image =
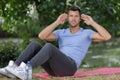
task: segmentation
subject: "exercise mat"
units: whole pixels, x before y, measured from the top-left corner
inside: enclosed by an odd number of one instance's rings
[[[84,71],[80,71],[80,70],[76,72],[73,76],[59,76],[62,77],[75,77],[73,78],[78,77],[90,76],[95,75],[108,75],[113,74],[120,73],[120,68],[101,68],[92,70]],[[38,73],[34,73],[33,76],[40,77],[41,78],[48,79],[52,77],[53,76],[48,75],[50,74],[44,73],[39,73],[41,72]]]

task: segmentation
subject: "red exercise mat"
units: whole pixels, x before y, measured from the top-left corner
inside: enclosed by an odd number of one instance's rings
[[[107,74],[105,75],[113,74],[120,73],[120,68],[100,68],[98,69],[86,71],[78,71],[72,76],[66,76],[69,77],[80,77],[85,76],[96,75]],[[49,79],[51,76],[49,74],[45,73],[34,73],[33,76],[34,76],[42,78]],[[64,77],[64,76],[63,75],[63,77]]]

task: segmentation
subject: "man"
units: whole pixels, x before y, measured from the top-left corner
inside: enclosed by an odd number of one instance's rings
[[[41,66],[45,69],[47,73],[53,76],[70,76],[74,74],[76,72],[85,56],[90,45],[92,41],[97,42],[101,42],[109,40],[111,37],[111,36],[108,31],[98,24],[89,16],[81,13],[79,8],[73,6],[69,8],[68,14],[64,13],[59,16],[55,22],[54,22],[39,33],[39,38],[46,41],[52,41],[57,40],[59,45],[59,49],[52,45],[53,44],[48,43],[44,46],[42,47],[39,43],[35,42],[31,42],[27,47],[21,54],[15,62],[11,61],[9,63],[7,67],[3,68],[0,69],[0,73],[9,77],[11,77],[8,75],[16,76],[21,79],[25,79],[26,78],[25,73],[27,73],[25,69],[26,65],[25,63],[28,61],[30,61],[33,68],[38,67],[36,66]],[[82,19],[87,25],[88,25],[92,26],[96,31],[96,32],[90,29],[83,29],[79,24]],[[69,28],[65,29],[63,29],[55,30],[56,27],[61,24],[64,24],[65,20],[67,20],[69,24]]]

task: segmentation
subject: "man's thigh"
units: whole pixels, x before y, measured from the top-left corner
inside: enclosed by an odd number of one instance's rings
[[[69,57],[62,53],[58,52],[59,53],[53,54],[55,55],[51,58],[49,63],[52,69],[56,75],[61,76],[69,76],[74,74],[77,69],[76,65],[74,60],[73,60]]]

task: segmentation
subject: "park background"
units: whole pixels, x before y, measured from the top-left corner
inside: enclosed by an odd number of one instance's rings
[[[43,46],[47,42],[41,41],[43,40],[38,39],[38,33],[44,28],[56,20],[58,16],[62,13],[67,12],[68,8],[73,5],[78,6],[81,10],[82,13],[89,15],[97,22],[100,24],[109,31],[112,36],[112,39],[107,42],[99,43],[92,43],[87,54],[80,67],[81,68],[88,69],[92,68],[111,67],[119,67],[120,65],[120,0],[0,0],[0,67],[7,65],[9,60],[15,60],[18,56],[25,48],[30,41],[35,40],[39,41]],[[89,28],[94,29],[90,26],[86,26],[82,21],[80,26],[84,28]],[[66,21],[65,25],[61,25],[56,29],[61,28],[66,28],[69,26],[68,25]],[[50,42],[56,45],[57,47],[57,42]]]

